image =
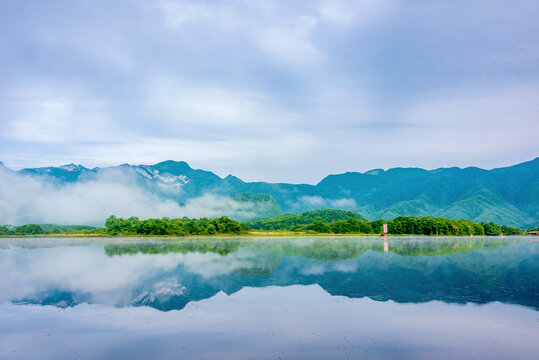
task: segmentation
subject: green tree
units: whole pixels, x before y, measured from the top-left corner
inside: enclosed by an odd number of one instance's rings
[[[320,220],[316,220],[309,226],[309,230],[310,230],[321,233],[329,233],[330,231],[330,229],[328,225]]]
[[[25,225],[19,226],[14,228],[13,231],[15,234],[28,235],[34,235],[43,234],[45,233],[43,229],[37,224],[27,224],[29,225]]]
[[[497,236],[501,235],[502,232],[501,227],[491,222],[487,223],[482,223],[481,225],[483,226],[485,235],[492,236]]]
[[[7,235],[12,234],[12,231],[10,230],[11,226],[9,225],[0,225],[0,235]]]

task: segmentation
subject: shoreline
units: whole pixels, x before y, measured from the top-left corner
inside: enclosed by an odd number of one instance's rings
[[[407,234],[390,234],[385,238],[381,238],[380,234],[349,234],[313,233],[279,232],[251,232],[246,234],[227,234],[205,235],[190,235],[186,236],[168,235],[131,235],[127,234],[123,235],[113,236],[102,234],[47,234],[25,235],[0,235],[0,239],[14,239],[43,238],[45,239],[56,238],[60,239],[65,238],[84,238],[107,239],[174,239],[207,238],[242,238],[271,237],[279,238],[280,237],[336,237],[340,238],[355,237],[376,238],[382,240],[386,240],[394,238],[407,238],[409,237],[434,238],[504,238],[523,237],[536,238],[539,240],[539,236],[535,235],[498,235],[494,236],[490,235],[439,235]]]

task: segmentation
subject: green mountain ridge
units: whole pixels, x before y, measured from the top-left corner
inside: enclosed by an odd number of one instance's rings
[[[539,158],[530,161],[508,167],[486,170],[475,167],[460,168],[456,167],[428,170],[417,168],[393,168],[388,170],[376,169],[361,173],[357,172],[329,175],[315,185],[259,182],[245,182],[232,175],[222,178],[209,171],[193,169],[185,162],[168,160],[154,165],[132,165],[126,164],[116,167],[88,169],[82,166],[72,164],[59,167],[24,169],[15,173],[22,175],[37,177],[61,186],[69,183],[82,182],[98,178],[103,174],[121,171],[126,176],[135,180],[143,189],[161,198],[174,200],[183,205],[189,200],[206,194],[233,198],[240,194],[253,195],[266,194],[272,197],[255,205],[254,216],[265,217],[286,213],[294,214],[317,209],[332,208],[358,211],[371,221],[379,218],[390,219],[400,216],[434,216],[485,222],[493,221],[499,224],[523,227],[535,227],[539,225]]]

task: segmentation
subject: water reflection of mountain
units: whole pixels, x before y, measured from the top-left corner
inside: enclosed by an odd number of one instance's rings
[[[149,269],[139,280],[135,288],[115,305],[150,306],[160,310],[182,309],[187,303],[211,297],[221,291],[231,294],[245,287],[256,287],[318,284],[330,294],[356,298],[367,297],[377,300],[392,300],[398,302],[424,302],[434,300],[456,303],[470,302],[480,304],[497,301],[539,308],[539,244],[525,241],[496,238],[450,239],[397,239],[388,241],[389,252],[384,252],[383,241],[376,239],[356,239],[352,238],[328,239],[310,239],[247,240],[241,239],[201,239],[112,244],[105,245],[105,253],[113,259],[136,254],[160,254],[165,257],[178,256],[176,265],[168,269]],[[91,302],[92,297],[82,291],[74,292],[59,290],[47,292],[47,296],[24,300],[31,302],[64,304],[68,306],[81,302]]]
[[[535,307],[539,306],[539,268],[537,244],[509,240],[481,238],[471,239],[449,239],[395,240],[389,243],[390,252],[383,253],[383,242],[379,240],[361,240],[344,238],[335,240],[317,239],[313,240],[233,241],[227,246],[224,240],[211,240],[198,244],[201,251],[206,252],[213,248],[220,254],[227,254],[221,259],[224,264],[242,260],[231,272],[217,276],[205,278],[193,273],[188,273],[180,266],[169,275],[181,280],[186,289],[182,296],[156,297],[152,305],[163,310],[182,308],[186,302],[210,297],[220,291],[230,294],[244,287],[283,286],[298,284],[318,284],[330,294],[351,297],[368,297],[379,300],[393,300],[399,302],[420,302],[436,300],[458,303],[472,302],[481,303],[496,301],[515,303]],[[192,242],[168,244],[165,251],[198,251]],[[138,246],[131,245],[114,245],[115,254],[124,246],[132,253]],[[152,253],[154,246],[150,252],[146,244],[139,251]],[[111,253],[112,247],[106,247],[107,254]],[[237,249],[229,252],[222,249]]]

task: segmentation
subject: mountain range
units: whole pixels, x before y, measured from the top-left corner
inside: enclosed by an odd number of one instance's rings
[[[246,182],[232,175],[222,178],[213,172],[191,168],[186,162],[169,160],[152,165],[124,165],[90,169],[80,165],[71,164],[57,167],[28,168],[13,172],[0,163],[5,171],[42,180],[60,187],[70,184],[88,182],[104,176],[113,177],[122,175],[137,184],[142,190],[162,199],[172,200],[181,205],[188,201],[208,194],[233,198],[236,202],[255,204],[256,211],[253,216],[273,216],[282,213],[296,213],[323,208],[337,208],[358,211],[370,220],[381,218],[391,219],[397,216],[434,216],[483,222],[491,221],[512,226],[533,227],[539,225],[539,158],[508,167],[487,170],[475,167],[461,168],[456,167],[427,170],[419,168],[393,168],[388,170],[376,169],[362,173],[352,172],[327,176],[316,185],[260,182]]]

